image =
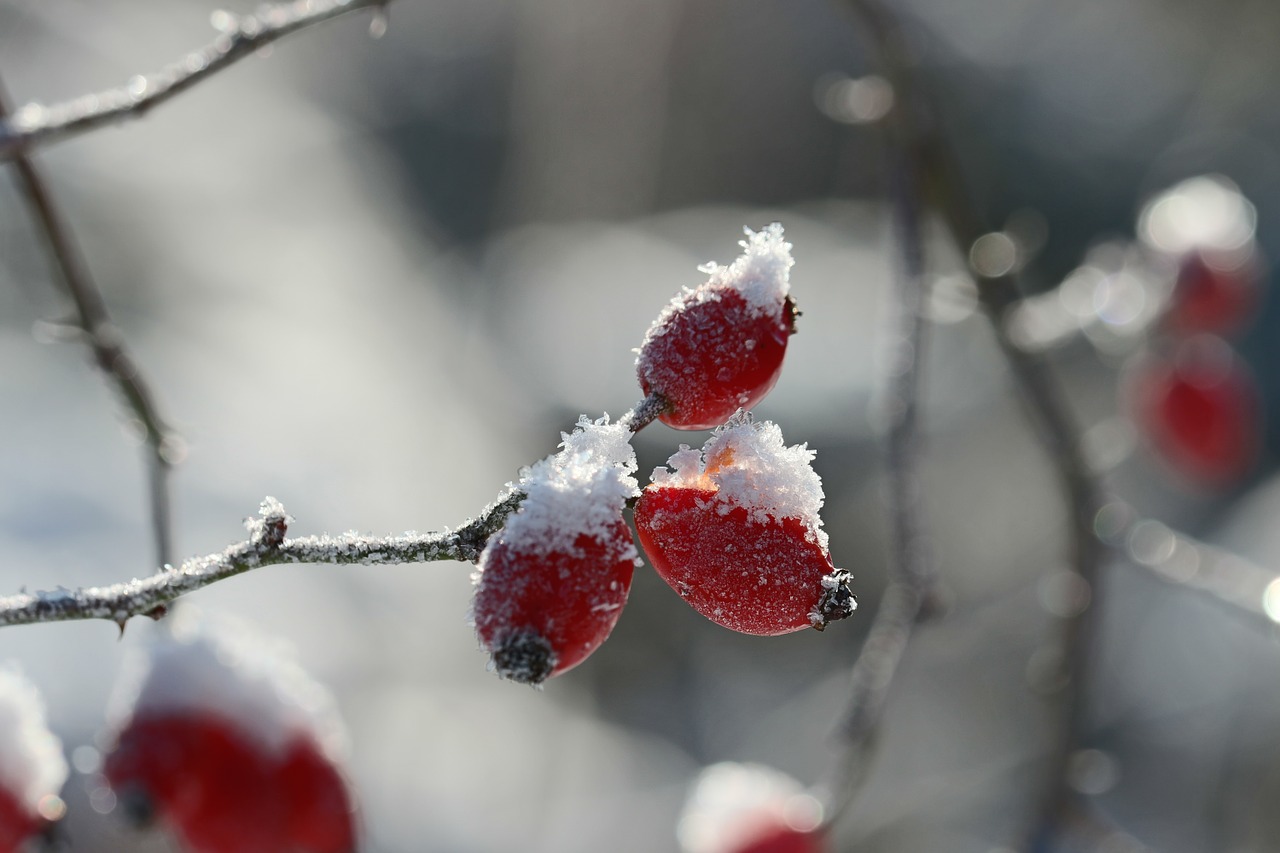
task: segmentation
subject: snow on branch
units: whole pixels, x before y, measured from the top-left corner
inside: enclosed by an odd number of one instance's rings
[[[380,15],[390,0],[296,0],[292,2],[261,6],[254,14],[239,18],[226,12],[215,12],[213,20],[221,32],[212,42],[191,52],[156,73],[135,75],[125,85],[47,106],[32,102],[0,121],[0,159],[10,159],[29,148],[60,140],[141,115],[258,50],[292,33],[356,10],[375,9]]]
[[[130,617],[144,615],[160,618],[170,601],[216,582],[262,567],[287,563],[342,564],[395,564],[451,560],[475,562],[487,541],[524,500],[524,493],[512,489],[456,530],[388,537],[370,537],[353,534],[291,538],[285,536],[290,518],[275,498],[265,498],[257,515],[245,521],[250,537],[217,553],[193,558],[176,567],[167,567],[153,576],[107,586],[34,592],[0,597],[0,626],[106,618],[122,627]]]

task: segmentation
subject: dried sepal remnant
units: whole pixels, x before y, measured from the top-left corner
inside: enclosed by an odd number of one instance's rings
[[[637,357],[637,375],[644,394],[664,398],[668,409],[658,417],[665,423],[678,429],[708,429],[725,422],[738,408],[752,408],[772,389],[778,378],[797,312],[789,293],[789,275],[792,265],[791,244],[784,240],[782,225],[775,223],[755,233],[748,228],[741,244],[745,252],[729,265],[706,264],[700,269],[710,276],[705,283],[674,298],[648,330]]]
[[[113,744],[103,768],[128,818],[141,822],[161,821],[181,838],[185,848],[202,853],[263,853],[288,849],[302,853],[349,853],[356,848],[356,825],[352,800],[339,766],[344,737],[330,695],[274,644],[234,621],[200,616],[187,609],[179,615],[171,636],[161,636],[127,669],[113,701],[109,737]]]
[[[48,728],[43,702],[34,685],[14,669],[0,668],[0,851],[14,851],[22,848],[24,842],[62,814],[65,809],[59,794],[69,774],[61,742]]]
[[[490,539],[478,562],[473,617],[478,637],[501,677],[536,685],[579,664],[609,636],[628,597],[637,553],[622,514],[626,501],[638,494],[635,457],[626,424],[609,422],[607,417],[594,421],[583,417],[573,433],[563,435],[562,450],[525,470],[517,486],[526,498],[500,531]]]
[[[748,414],[739,413],[711,436],[701,453],[684,447],[669,459],[670,469],[658,468],[635,508],[635,524],[645,553],[660,576],[702,615],[726,627],[748,634],[776,635],[813,627],[822,629],[831,621],[849,616],[856,607],[856,598],[849,588],[850,574],[833,567],[819,513],[823,500],[820,480],[810,465],[814,453],[803,446],[785,447],[780,429],[771,422],[755,423]]]

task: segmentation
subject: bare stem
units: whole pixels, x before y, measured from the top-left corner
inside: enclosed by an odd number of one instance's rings
[[[1058,705],[1058,731],[1046,772],[1045,790],[1023,847],[1032,849],[1060,831],[1073,797],[1067,783],[1068,764],[1082,733],[1096,621],[1100,603],[1099,568],[1106,549],[1094,534],[1094,519],[1101,505],[1101,490],[1080,448],[1080,433],[1063,392],[1044,358],[1020,348],[1009,334],[1005,316],[1022,294],[1014,273],[984,279],[979,286],[980,299],[1045,450],[1056,469],[1069,512],[1072,565],[1092,593],[1092,604],[1075,615],[1062,619],[1060,636],[1062,668],[1067,683]],[[880,50],[887,75],[894,86],[897,104],[891,118],[905,128],[923,187],[928,187],[939,210],[965,256],[975,241],[989,230],[968,198],[964,184],[926,91],[916,84],[916,64],[895,16],[878,0],[848,0]]]
[[[31,158],[18,150],[12,157],[12,165],[32,217],[43,235],[59,281],[74,307],[75,323],[97,366],[109,384],[113,385],[125,405],[144,430],[147,453],[148,483],[156,559],[162,566],[171,563],[173,550],[169,477],[172,450],[177,438],[158,413],[154,397],[108,313],[105,302],[41,172]],[[4,121],[10,112],[7,95],[0,83],[0,121]]]
[[[637,433],[662,415],[670,411],[670,403],[664,396],[655,392],[647,397],[622,419],[632,433]]]
[[[30,103],[0,121],[0,159],[10,159],[35,146],[54,142],[141,115],[192,87],[261,48],[302,29],[360,9],[382,10],[391,0],[297,0],[292,2],[263,6],[252,15],[237,18],[225,12],[220,34],[210,43],[193,51],[156,73],[135,76],[125,85],[49,106]]]
[[[217,582],[261,567],[286,563],[345,564],[396,564],[447,560],[476,561],[485,544],[523,500],[524,493],[511,490],[457,530],[379,538],[354,535],[284,538],[290,519],[277,501],[267,497],[260,509],[260,515],[246,521],[250,537],[217,553],[191,559],[176,568],[167,568],[151,576],[109,586],[24,593],[0,598],[0,626],[105,618],[122,626],[130,617],[144,615],[159,617],[170,603],[184,595]]]
[[[886,127],[890,180],[889,192],[893,208],[896,243],[900,253],[896,287],[898,322],[889,367],[889,426],[887,459],[892,535],[892,577],[852,670],[850,695],[837,732],[843,745],[832,774],[824,784],[825,818],[828,825],[843,815],[868,775],[876,736],[896,670],[908,645],[933,577],[928,563],[918,473],[918,405],[925,330],[922,310],[925,291],[925,265],[917,165],[910,152],[911,142],[906,125],[894,123]]]

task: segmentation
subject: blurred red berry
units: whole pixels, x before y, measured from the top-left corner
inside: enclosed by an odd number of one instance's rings
[[[489,541],[479,560],[472,614],[478,638],[500,676],[514,681],[536,685],[579,664],[608,638],[628,597],[637,554],[622,512],[627,500],[639,493],[633,474],[637,465],[626,425],[609,423],[607,417],[594,422],[583,417],[573,433],[563,435],[562,450],[526,470],[518,483],[525,496],[518,510]]]
[[[708,282],[675,298],[648,330],[637,360],[638,379],[645,395],[660,395],[669,409],[659,419],[677,429],[709,429],[726,421],[738,408],[752,408],[767,395],[778,379],[796,312],[789,294],[790,244],[784,241],[782,227],[775,223],[758,233],[747,231],[743,254],[729,266],[708,265],[702,269],[710,274]]]
[[[660,468],[635,507],[634,519],[642,547],[657,573],[699,613],[732,630],[755,635],[777,635],[811,627],[824,628],[828,622],[850,615],[857,603],[848,588],[849,574],[833,567],[817,513],[822,501],[821,483],[809,464],[813,454],[804,447],[784,448],[780,430],[770,423],[756,424],[746,416],[733,419],[714,434],[704,449],[704,459],[686,447],[669,460],[676,472]]]
[[[355,814],[350,794],[332,755],[338,725],[326,692],[290,660],[244,626],[203,620],[193,625],[189,619],[174,626],[174,636],[157,639],[138,677],[124,679],[124,720],[114,728],[114,742],[102,768],[126,816],[140,825],[158,821],[171,829],[191,853],[352,853],[357,847]]]
[[[1138,367],[1130,384],[1135,398],[1136,420],[1157,451],[1176,469],[1197,482],[1210,486],[1226,486],[1244,476],[1254,464],[1260,445],[1261,409],[1259,394],[1251,374],[1229,346],[1217,338],[1201,336],[1182,344],[1173,360],[1150,359]]]
[[[65,807],[58,794],[69,773],[60,741],[47,727],[43,702],[35,687],[22,675],[11,669],[0,669],[0,853],[11,853],[20,849],[29,838],[44,830],[54,820],[60,818]]]
[[[1174,288],[1164,320],[1164,325],[1169,331],[1179,334],[1207,333],[1224,334],[1234,332],[1242,327],[1257,304],[1260,278],[1257,261],[1251,258],[1241,261],[1239,252],[1229,254],[1192,251],[1181,258]]]
[[[806,831],[779,824],[762,827],[746,841],[727,850],[726,853],[824,853],[826,846],[822,835],[812,831]]]

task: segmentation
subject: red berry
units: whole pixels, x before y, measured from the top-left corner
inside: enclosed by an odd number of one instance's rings
[[[740,845],[731,848],[725,853],[823,853],[826,848],[821,834],[815,832],[796,829],[786,825],[767,825],[759,828],[754,836]]]
[[[1207,486],[1225,486],[1245,475],[1253,465],[1260,445],[1260,400],[1252,376],[1227,344],[1216,338],[1201,336],[1183,344],[1172,361],[1151,359],[1137,368],[1131,384],[1135,395],[1136,419],[1158,452],[1179,471]]]
[[[822,812],[820,804],[797,781],[775,769],[760,765],[725,762],[707,768],[700,774],[685,803],[678,829],[681,850],[685,853],[821,853],[827,848],[820,828]]]
[[[796,313],[789,294],[790,244],[784,241],[782,226],[776,223],[755,234],[748,229],[743,254],[728,267],[711,264],[702,268],[711,275],[706,283],[675,298],[648,330],[637,360],[637,374],[644,394],[661,396],[669,408],[659,419],[677,429],[708,429],[723,423],[739,408],[750,409],[766,396],[778,379]]]
[[[644,551],[657,573],[698,612],[721,625],[747,634],[776,635],[811,627],[824,628],[827,622],[848,616],[857,605],[847,586],[850,575],[833,567],[818,512],[823,499],[820,481],[810,466],[813,453],[802,446],[785,448],[779,428],[769,423],[758,424],[741,415],[717,430],[704,448],[703,457],[685,447],[670,459],[675,473],[659,468],[635,507],[635,524]]]
[[[1190,252],[1181,258],[1174,288],[1164,321],[1170,331],[1181,334],[1190,334],[1199,332],[1228,333],[1240,328],[1256,305],[1258,294],[1259,275],[1257,263],[1252,257],[1242,261],[1239,253],[1213,253],[1200,250]]]
[[[174,636],[156,641],[140,675],[125,679],[124,696],[116,704],[125,717],[115,728],[114,743],[103,768],[127,816],[142,824],[158,818],[181,838],[184,848],[197,853],[350,853],[356,848],[356,825],[350,796],[332,755],[338,725],[325,691],[295,665],[244,628],[205,622],[193,626],[189,620],[174,625]]]
[[[574,433],[563,436],[563,450],[526,470],[519,483],[526,496],[519,509],[489,542],[480,558],[472,613],[478,638],[501,677],[536,685],[579,664],[608,638],[627,599],[637,554],[622,513],[626,500],[639,492],[632,474],[637,466],[625,425],[582,419]]]
[[[0,669],[0,853],[11,853],[23,848],[24,842],[61,816],[64,806],[58,794],[68,774],[60,740],[47,728],[43,703],[34,686],[23,676],[11,669]]]

